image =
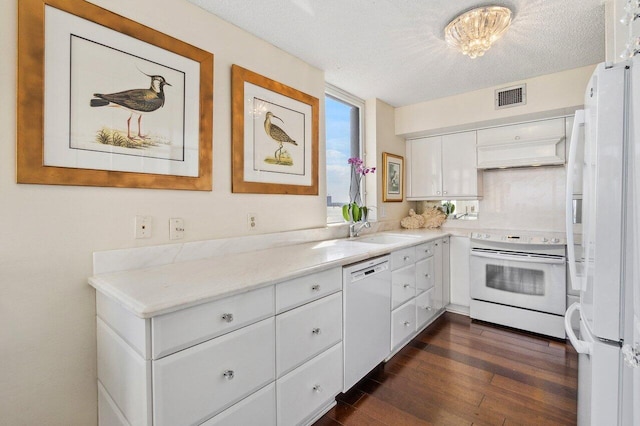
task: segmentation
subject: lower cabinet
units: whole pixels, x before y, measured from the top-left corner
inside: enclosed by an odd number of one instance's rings
[[[392,270],[391,355],[395,354],[398,350],[440,314],[448,303],[449,283],[448,264],[449,236],[395,252],[396,256],[404,259],[404,263],[397,263],[392,266]],[[411,261],[415,263],[406,264]]]
[[[339,343],[276,381],[277,397],[277,416],[279,425],[293,425],[306,424],[322,413],[327,405],[332,403],[336,395],[342,391],[342,371],[343,365],[342,344]]]
[[[308,424],[335,404],[335,396],[343,390],[342,323],[342,272],[340,267],[282,283],[148,319],[137,317],[103,294],[97,293],[98,379],[99,422],[100,426],[261,425],[293,425]]]
[[[204,426],[252,425],[273,426],[277,426],[276,415],[276,388],[275,383],[271,383],[258,391],[202,424]]]

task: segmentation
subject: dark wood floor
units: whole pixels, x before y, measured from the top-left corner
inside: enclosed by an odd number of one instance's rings
[[[317,422],[315,426],[338,425],[518,425],[571,425],[576,423],[577,373],[577,354],[568,343],[479,322],[472,322],[468,317],[446,313],[405,347],[385,365],[377,368],[347,393],[339,396],[337,405]]]

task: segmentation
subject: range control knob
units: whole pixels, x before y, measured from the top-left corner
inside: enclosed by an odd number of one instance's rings
[[[489,239],[491,236],[488,234],[484,234],[483,237],[485,239]]]
[[[544,243],[547,243],[549,241],[548,238],[544,237],[542,239],[541,237],[541,241]]]
[[[558,238],[552,238],[551,241],[551,243],[559,243],[560,241],[560,239]]]

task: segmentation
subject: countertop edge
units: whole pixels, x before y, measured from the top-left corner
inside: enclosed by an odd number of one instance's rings
[[[219,259],[203,259],[150,267],[144,269],[96,275],[88,278],[88,283],[98,291],[110,298],[139,318],[146,319],[240,294],[336,267],[341,267],[372,258],[385,255],[397,250],[414,246],[448,236],[463,236],[453,230],[434,229],[425,231],[438,232],[438,235],[422,235],[425,230],[401,230],[367,235],[367,236],[383,234],[412,235],[415,239],[406,242],[391,244],[372,244],[362,243],[362,251],[356,254],[349,255],[326,262],[315,264],[299,262],[300,267],[285,273],[275,275],[269,279],[261,280],[253,280],[237,288],[226,290],[215,289],[214,284],[202,285],[197,295],[186,296],[182,299],[171,298],[165,300],[161,303],[147,303],[131,294],[135,286],[134,282],[141,273],[158,271],[164,268],[174,269],[198,264],[203,265],[209,262],[219,261]],[[305,243],[287,246],[275,247],[270,250],[276,253],[295,246],[309,246],[315,243]],[[328,242],[337,241],[347,241],[358,242],[358,239],[344,239],[342,240],[328,240]],[[239,257],[247,253],[225,256],[225,259]],[[130,277],[129,285],[121,283]],[[307,247],[303,250],[311,250]]]

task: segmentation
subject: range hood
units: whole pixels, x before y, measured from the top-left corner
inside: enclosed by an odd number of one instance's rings
[[[485,169],[550,165],[560,165],[565,163],[565,148],[566,142],[564,117],[555,119],[539,121],[478,130],[477,137],[477,169]]]

